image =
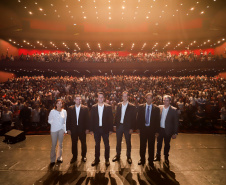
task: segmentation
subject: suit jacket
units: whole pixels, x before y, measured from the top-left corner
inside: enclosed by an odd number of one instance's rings
[[[123,122],[124,128],[129,130],[130,129],[134,130],[135,129],[136,117],[136,108],[133,104],[129,103],[128,103],[125,113]],[[116,125],[118,127],[120,125],[121,115],[122,105],[122,101],[120,104],[119,102],[116,110],[116,113],[114,125]]]
[[[149,128],[151,129],[152,133],[159,133],[160,127],[160,111],[159,107],[155,106],[157,105],[152,104],[152,107],[150,121],[150,126]],[[138,113],[137,118],[137,129],[143,130],[148,128],[145,125],[146,121],[145,119],[146,107],[146,103],[144,104],[139,105]]]
[[[89,125],[89,111],[87,106],[81,105],[79,115],[78,124],[78,128],[79,132],[83,132],[88,129]],[[70,130],[71,131],[75,129],[76,129],[77,123],[77,117],[75,107],[75,105],[73,105],[69,107],[67,113],[66,130]]]
[[[111,131],[113,131],[113,118],[112,107],[108,104],[104,103],[104,107],[102,121],[102,127],[104,132],[107,133]],[[89,125],[90,131],[97,132],[98,132],[99,128],[99,119],[98,108],[98,104],[96,104],[92,106],[91,112],[90,127]]]
[[[178,134],[179,117],[178,115],[177,108],[176,108],[172,106],[170,106],[166,117],[165,124],[165,131],[167,135],[171,135]],[[159,106],[160,110],[160,115],[162,115],[162,112],[164,105],[161,105]]]

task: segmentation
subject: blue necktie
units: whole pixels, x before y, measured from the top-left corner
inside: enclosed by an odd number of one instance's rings
[[[149,126],[150,122],[149,124],[150,121],[149,119],[150,111],[150,107],[149,109],[150,106],[147,107],[146,118],[145,117],[146,124],[144,125]]]

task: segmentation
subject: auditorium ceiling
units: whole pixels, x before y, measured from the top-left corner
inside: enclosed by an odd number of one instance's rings
[[[0,1],[0,9],[1,13],[0,22],[0,38],[12,43],[19,48],[34,49],[60,50],[73,51],[122,51],[141,52],[193,49],[211,48],[219,45],[225,42],[226,34],[226,26],[225,22],[226,12],[226,0],[10,0]]]

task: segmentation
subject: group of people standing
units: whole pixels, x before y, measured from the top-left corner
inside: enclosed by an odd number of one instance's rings
[[[105,99],[103,91],[98,93],[98,103],[92,106],[90,113],[88,107],[81,104],[82,100],[80,95],[75,95],[74,100],[75,104],[69,107],[68,111],[63,109],[63,102],[60,98],[56,101],[55,108],[50,112],[48,121],[51,125],[51,131],[52,145],[50,157],[51,161],[51,165],[55,165],[56,159],[58,163],[62,163],[62,146],[64,133],[71,135],[72,145],[72,154],[73,156],[70,162],[71,164],[77,161],[78,151],[77,143],[79,139],[81,143],[81,154],[83,163],[87,161],[86,155],[87,151],[86,134],[94,135],[95,143],[95,158],[91,165],[96,166],[100,161],[100,148],[101,136],[103,140],[105,148],[105,165],[110,166],[110,151],[109,136],[114,131],[116,131],[117,144],[116,145],[116,154],[112,161],[115,162],[120,160],[121,150],[121,145],[123,133],[126,141],[127,151],[127,163],[132,164],[131,153],[131,135],[136,129],[140,136],[140,159],[137,165],[144,165],[146,160],[146,148],[148,142],[148,160],[149,166],[154,167],[154,161],[161,161],[161,153],[162,143],[164,139],[164,151],[165,163],[169,164],[170,139],[175,139],[178,133],[178,125],[179,121],[178,116],[177,109],[170,105],[171,101],[171,97],[168,95],[163,96],[163,105],[158,106],[152,103],[153,99],[153,95],[150,93],[146,93],[146,103],[139,105],[138,111],[133,104],[128,101],[128,92],[124,91],[122,94],[122,102],[118,103],[115,118],[114,118],[111,106],[104,102]],[[157,149],[156,156],[154,156],[155,140],[157,137]],[[58,147],[58,152],[57,157],[55,151],[58,139],[59,142]]]

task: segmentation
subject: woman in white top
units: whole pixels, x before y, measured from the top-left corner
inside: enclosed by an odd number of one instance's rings
[[[57,139],[59,143],[58,144],[57,161],[58,163],[62,163],[63,162],[62,157],[62,153],[63,141],[64,133],[66,133],[66,123],[67,113],[65,109],[63,109],[63,102],[61,99],[57,99],[55,104],[55,108],[50,111],[48,119],[48,123],[51,124],[51,132],[52,146],[50,155],[51,163],[49,164],[53,165],[55,164],[56,156],[56,151]]]

